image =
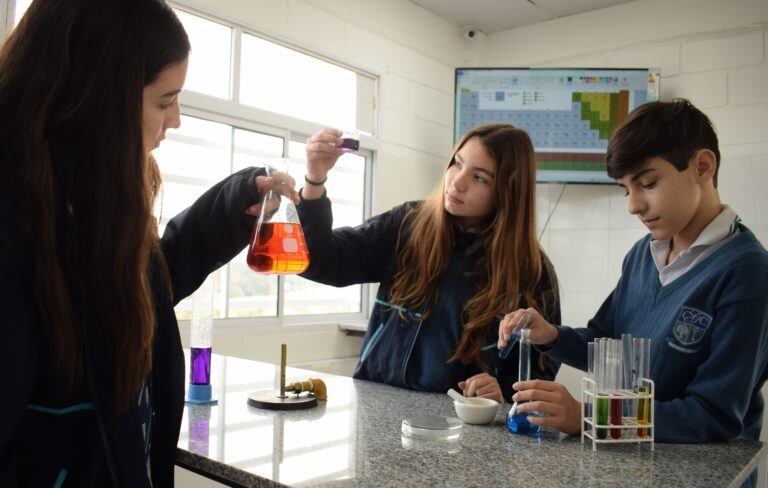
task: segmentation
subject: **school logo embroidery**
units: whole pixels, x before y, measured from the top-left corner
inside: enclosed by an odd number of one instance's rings
[[[700,310],[690,307],[682,307],[675,322],[674,331],[674,336],[681,345],[690,346],[697,344],[705,335],[709,326],[713,319],[710,315]]]

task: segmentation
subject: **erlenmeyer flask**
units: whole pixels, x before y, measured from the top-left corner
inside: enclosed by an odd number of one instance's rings
[[[303,232],[295,205],[289,198],[277,194],[270,190],[263,199],[259,217],[254,227],[247,257],[247,264],[253,270],[260,273],[277,274],[297,274],[303,272],[309,266],[309,256]],[[276,170],[287,173],[287,159],[270,159],[266,168],[268,177]]]

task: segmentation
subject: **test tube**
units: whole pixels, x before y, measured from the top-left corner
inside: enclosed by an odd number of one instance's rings
[[[530,353],[531,349],[530,342],[530,329],[521,329],[520,332],[519,371],[519,381],[530,381]]]
[[[623,376],[622,345],[621,341],[617,340],[611,340],[612,358],[612,392],[614,396],[620,397],[622,393]],[[617,399],[611,399],[610,406],[611,425],[622,425],[623,400],[619,398]],[[614,439],[620,439],[622,434],[622,429],[611,429],[611,437]]]
[[[596,367],[597,387],[598,393],[596,405],[597,418],[596,420],[598,425],[607,425],[609,422],[609,399],[606,390],[607,380],[607,340],[601,337],[596,344]],[[597,439],[606,439],[608,434],[606,428],[597,428]]]
[[[587,345],[587,353],[588,357],[587,362],[587,376],[590,380],[595,381],[594,370],[594,357],[595,343],[590,341]],[[593,400],[596,393],[596,385],[592,384],[592,396],[585,396],[585,404],[584,406],[585,418],[590,418],[594,425],[595,420],[593,416]],[[584,428],[585,430],[589,428],[587,423],[585,422]]]
[[[626,390],[633,390],[636,384],[635,375],[635,370],[633,350],[633,339],[631,334],[622,334],[620,339],[622,339],[624,375],[623,388]],[[634,418],[636,411],[636,402],[632,399],[624,400],[624,415]]]
[[[531,349],[530,336],[531,330],[528,328],[518,330],[520,334],[519,343],[519,381],[526,381],[530,380],[531,370]],[[526,413],[519,413],[515,412],[507,421],[508,428],[512,433],[531,435],[537,435],[540,431],[540,426],[531,424],[528,419],[529,416],[538,416],[536,412]]]
[[[342,141],[337,147],[344,152],[356,153],[359,149],[360,138],[360,134],[357,130],[353,129],[344,129],[342,136]]]
[[[640,339],[635,339],[633,345],[636,351],[637,359],[637,378],[636,389],[639,395],[644,395],[649,393],[648,384],[642,381],[644,379],[649,379],[650,373],[650,338],[642,338]],[[638,405],[636,419],[639,424],[648,424],[650,420],[650,401],[648,397],[638,399]],[[637,435],[643,439],[648,436],[648,429],[644,428],[637,428]]]

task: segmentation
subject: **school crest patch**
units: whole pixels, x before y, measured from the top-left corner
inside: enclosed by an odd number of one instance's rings
[[[701,341],[705,334],[713,319],[712,316],[700,310],[690,307],[682,307],[679,312],[674,327],[674,335],[676,339],[681,345],[688,346],[694,345]]]

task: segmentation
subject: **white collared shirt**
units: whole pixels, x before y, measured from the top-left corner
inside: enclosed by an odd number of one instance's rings
[[[666,265],[666,261],[671,249],[671,239],[650,241],[650,250],[654,261],[659,272],[659,280],[662,286],[669,284],[696,266],[700,262],[738,235],[740,231],[737,225],[740,217],[726,204],[721,212],[700,234],[689,249],[681,251],[672,263]]]

